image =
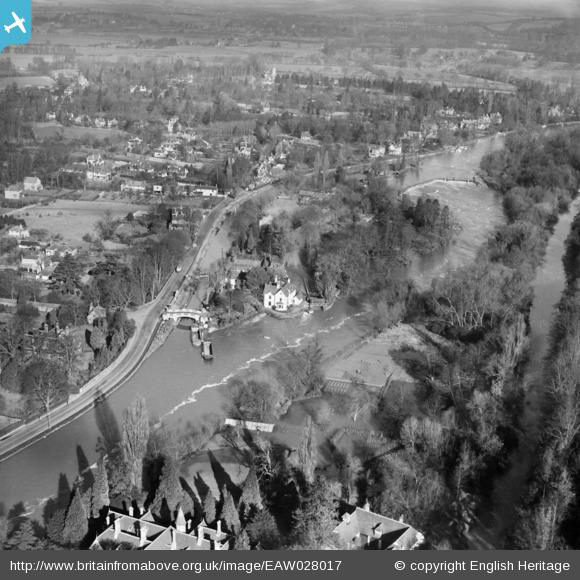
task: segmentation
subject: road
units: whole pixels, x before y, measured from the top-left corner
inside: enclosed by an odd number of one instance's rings
[[[135,331],[118,357],[106,368],[82,387],[79,394],[70,398],[68,402],[52,409],[50,413],[50,425],[46,415],[22,425],[0,439],[0,462],[9,458],[43,438],[73,421],[94,406],[96,401],[109,394],[126,382],[138,369],[145,357],[160,323],[161,314],[177,290],[186,282],[186,277],[197,269],[227,212],[261,192],[262,187],[252,191],[244,192],[234,200],[226,198],[213,210],[202,224],[197,238],[199,243],[183,261],[183,270],[172,274],[155,300],[129,313],[128,317],[135,321]]]

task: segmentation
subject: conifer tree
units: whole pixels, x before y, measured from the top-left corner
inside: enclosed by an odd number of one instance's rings
[[[109,486],[107,473],[105,463],[105,459],[101,458],[98,463],[95,475],[95,479],[92,488],[92,517],[98,519],[101,515],[102,509],[110,505],[109,496]]]
[[[249,537],[246,531],[242,530],[236,537],[234,543],[233,550],[251,550]]]
[[[45,543],[36,536],[33,524],[29,519],[25,519],[21,524],[18,529],[11,534],[4,544],[5,549],[12,550],[39,550],[45,548]]]
[[[66,509],[62,508],[58,508],[53,513],[47,523],[46,530],[48,538],[53,542],[57,544],[63,544],[64,540],[63,536],[65,524],[66,513]]]
[[[253,510],[261,510],[263,506],[260,490],[255,468],[252,466],[243,485],[242,492],[240,499],[240,510],[243,518],[248,518]]]
[[[71,503],[67,511],[65,521],[63,533],[63,541],[75,545],[80,544],[85,537],[88,531],[88,516],[86,512],[80,490],[77,488],[74,493]]]
[[[152,506],[152,511],[161,517],[165,520],[171,520],[176,509],[183,498],[183,490],[181,485],[177,463],[172,458],[166,458],[165,462],[163,466],[159,483]]]
[[[203,504],[202,508],[203,512],[203,516],[207,524],[212,524],[216,519],[217,514],[217,510],[216,501],[211,490],[208,490],[203,500]]]
[[[240,530],[241,525],[239,516],[232,495],[225,487],[222,492],[223,502],[221,513],[221,517],[228,531],[235,534]]]

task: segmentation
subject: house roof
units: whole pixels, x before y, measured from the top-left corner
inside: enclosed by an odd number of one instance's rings
[[[374,513],[358,507],[348,506],[342,521],[334,530],[343,542],[363,547],[370,540],[382,540],[382,549],[391,549],[395,547],[402,549],[411,549],[417,542],[422,541],[422,534],[407,524],[379,514]]]
[[[164,526],[156,523],[150,511],[145,512],[140,518],[120,513],[113,509],[109,511],[114,515],[119,531],[115,534],[115,522],[96,537],[93,547],[99,547],[102,541],[107,540],[128,543],[137,548],[148,550],[208,550],[215,549],[215,545],[219,542],[222,549],[228,550],[228,544],[224,541],[229,537],[224,532],[218,535],[217,530],[206,527],[205,522],[194,528],[188,533],[180,532],[173,526]],[[141,544],[141,531],[145,528],[144,540]],[[200,535],[202,541],[197,541]]]

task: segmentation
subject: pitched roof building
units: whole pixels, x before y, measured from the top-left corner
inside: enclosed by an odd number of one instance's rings
[[[343,515],[341,523],[335,528],[334,532],[348,549],[357,550],[369,549],[380,550],[414,550],[424,542],[424,536],[408,524],[371,512],[367,503],[364,508],[355,507],[351,505],[347,506]]]
[[[132,507],[128,515],[111,507],[108,516],[108,527],[96,537],[90,548],[99,550],[108,542],[131,545],[134,549],[147,550],[229,550],[229,536],[221,530],[221,520],[216,521],[216,529],[211,528],[202,520],[197,526],[193,526],[190,521],[185,519],[182,509],[179,508],[175,522],[168,526],[162,525],[157,522],[149,510],[141,514],[132,514]]]

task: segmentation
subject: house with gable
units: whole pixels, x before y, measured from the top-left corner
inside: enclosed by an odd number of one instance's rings
[[[43,188],[41,180],[37,177],[25,177],[23,182],[24,192],[40,192]]]
[[[143,550],[229,550],[230,536],[222,531],[221,520],[217,520],[215,529],[210,527],[202,520],[197,526],[193,525],[191,519],[186,519],[180,506],[175,519],[170,525],[164,525],[158,522],[150,512],[138,508],[129,507],[128,513],[110,507],[107,519],[108,526],[97,536],[89,548],[100,551],[107,542],[129,545],[134,549]]]
[[[363,508],[347,505],[343,507],[342,522],[333,530],[342,545],[351,550],[415,550],[424,542],[423,534],[404,522],[402,518],[397,520],[371,512],[368,501]]]
[[[264,288],[264,307],[270,309],[282,312],[286,312],[292,307],[301,305],[303,300],[299,294],[296,286],[289,281],[283,284],[277,278],[273,284],[266,284]]]

